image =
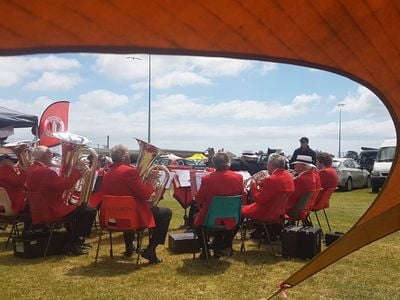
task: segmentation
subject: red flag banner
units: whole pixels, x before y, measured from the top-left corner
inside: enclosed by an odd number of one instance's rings
[[[60,139],[53,137],[53,133],[68,131],[69,101],[59,101],[54,103],[53,103],[46,108],[41,117],[39,127],[39,132],[40,144],[45,146],[50,147],[56,146],[60,144]]]

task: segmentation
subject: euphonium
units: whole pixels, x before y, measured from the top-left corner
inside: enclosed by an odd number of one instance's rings
[[[244,181],[244,185],[245,187],[250,186],[254,182],[258,185],[260,185],[263,180],[269,176],[269,174],[267,170],[262,170],[254,174],[249,178]]]
[[[139,139],[136,139],[139,145],[139,153],[137,161],[136,167],[139,172],[140,176],[144,182],[147,182],[152,184],[155,190],[155,194],[151,200],[156,207],[162,198],[165,191],[166,184],[168,183],[170,175],[168,170],[165,166],[161,165],[152,165],[156,158],[163,153],[160,149],[154,146]],[[149,176],[152,174],[154,176]]]
[[[60,132],[54,133],[54,137],[59,138],[61,142],[62,152],[62,156],[60,168],[60,175],[64,177],[69,177],[73,169],[77,167],[78,162],[80,161],[86,166],[82,176],[72,189],[65,191],[63,197],[66,202],[75,204],[78,203],[87,203],[91,194],[98,163],[97,153],[91,148],[87,147],[87,145],[90,141],[86,138],[69,132]],[[91,158],[90,163],[87,158],[90,154]],[[79,192],[79,196],[77,196],[77,192]]]
[[[23,141],[18,141],[13,143],[9,143],[3,146],[4,148],[8,148],[12,150],[15,153],[20,166],[24,169],[26,169],[31,165],[32,161],[32,152],[34,144],[38,142],[39,141],[21,140]]]

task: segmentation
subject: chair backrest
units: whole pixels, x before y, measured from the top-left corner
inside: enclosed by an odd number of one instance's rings
[[[301,212],[303,212],[306,208],[308,203],[311,199],[315,191],[309,191],[304,193],[303,193],[296,202],[294,206],[288,213],[289,217],[295,219],[299,219],[300,217]]]
[[[28,203],[29,208],[32,220],[32,224],[41,224],[49,222],[54,221],[54,219],[52,215],[49,207],[46,200],[42,195],[40,192],[33,192],[27,191],[29,192],[26,192]]]
[[[263,221],[280,223],[281,219],[281,217],[283,217],[285,213],[285,208],[286,204],[292,193],[293,192],[283,192],[281,196],[277,197],[276,201],[269,201],[268,203],[265,207],[265,209],[268,214],[268,220],[263,220]]]
[[[310,212],[314,206],[316,202],[316,201],[321,193],[323,189],[321,188],[322,189],[317,189],[313,194],[310,200],[308,201],[306,209],[307,212]]]
[[[202,225],[208,228],[223,228],[226,226],[222,224],[220,225],[216,224],[216,219],[235,219],[235,227],[239,222],[241,213],[242,195],[237,195],[233,196],[215,196],[212,200],[208,210],[207,215]]]
[[[324,189],[320,192],[318,197],[316,200],[312,209],[314,211],[318,211],[327,208],[329,208],[329,204],[330,198],[333,193],[336,189],[336,187],[334,188],[328,188]]]
[[[111,230],[120,231],[136,230],[140,228],[140,226],[137,215],[138,215],[138,211],[135,198],[131,196],[123,196],[103,195],[102,205],[100,211],[100,223],[101,227]]]
[[[7,192],[4,187],[0,187],[0,215],[5,216],[11,216],[15,215],[11,208],[12,206],[11,201],[9,197]]]

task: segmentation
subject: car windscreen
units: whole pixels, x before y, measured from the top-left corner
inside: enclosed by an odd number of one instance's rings
[[[341,162],[339,161],[333,161],[332,166],[334,168],[338,168],[341,164]]]
[[[376,160],[380,162],[392,162],[394,159],[396,151],[396,147],[392,146],[390,147],[383,147],[379,149]]]

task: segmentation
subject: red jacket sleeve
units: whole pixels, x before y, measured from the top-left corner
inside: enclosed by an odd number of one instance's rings
[[[274,189],[269,186],[271,181],[271,178],[267,178],[262,181],[259,191],[256,187],[255,183],[252,184],[251,189],[251,194],[253,198],[254,202],[261,204],[265,204],[270,201],[270,200],[273,196],[276,190],[277,189]]]
[[[42,183],[43,181],[43,189],[47,189],[60,192],[72,188],[77,181],[78,181],[81,176],[81,172],[75,169],[73,169],[70,176],[66,178],[57,175],[57,173],[52,170],[48,169],[47,168],[48,171],[43,176]]]

